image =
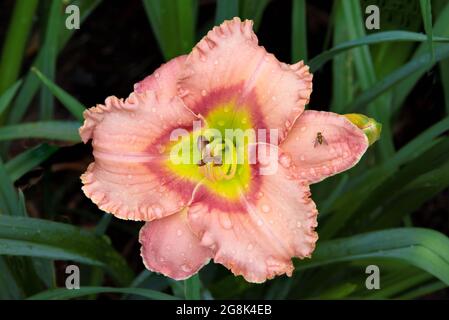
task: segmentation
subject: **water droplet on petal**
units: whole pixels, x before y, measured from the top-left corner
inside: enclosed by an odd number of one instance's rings
[[[260,218],[257,222],[258,227],[259,226],[262,226],[263,224],[263,222]]]
[[[181,267],[182,271],[188,273],[192,271],[192,268],[186,264],[183,264]]]
[[[253,244],[249,243],[247,247],[247,248],[250,252],[253,248]]]
[[[258,201],[260,199],[264,196],[263,192],[260,191],[256,193],[255,197]]]
[[[153,212],[155,216],[159,218],[162,217],[163,211],[163,209],[162,208],[158,206],[154,206],[153,208]]]
[[[159,72],[155,72],[155,77],[158,78],[160,77],[160,73]]]
[[[274,101],[276,101],[277,97],[276,99],[276,95],[275,97],[274,95],[270,98]]]
[[[207,95],[207,91],[203,89],[201,92],[201,94],[203,97]]]
[[[219,215],[219,219],[220,223],[221,224],[223,228],[227,229],[231,229],[233,225],[233,224],[228,214],[227,213],[223,213]]]
[[[296,224],[297,228],[301,228],[302,224],[300,221],[296,221],[298,222]]]
[[[218,65],[218,60],[215,60],[214,63],[214,65]]]
[[[281,155],[279,161],[282,166],[286,168],[289,168],[291,165],[292,161],[291,156],[287,153],[285,153]]]
[[[268,213],[270,211],[270,207],[268,205],[264,204],[261,208],[264,213]]]
[[[301,127],[300,131],[302,132],[306,131],[306,127]]]
[[[201,239],[201,244],[207,247],[209,247],[214,244],[214,241],[210,233],[209,232],[205,232],[203,235],[203,237]],[[190,247],[191,249],[191,245],[190,243]]]
[[[153,114],[154,113],[156,112],[156,108],[153,107],[152,110]]]
[[[178,237],[182,236],[183,233],[182,230],[178,229],[176,233]]]
[[[291,123],[288,119],[285,123],[285,127],[287,127],[287,128],[291,126]]]
[[[245,117],[243,118],[242,118],[241,122],[242,124],[246,124],[247,122],[247,118]]]

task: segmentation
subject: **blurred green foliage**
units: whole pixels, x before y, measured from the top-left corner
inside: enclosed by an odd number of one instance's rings
[[[254,298],[278,299],[295,298],[354,298],[377,299],[381,298],[412,299],[449,287],[449,238],[438,231],[414,227],[410,216],[425,203],[449,188],[449,23],[449,3],[442,0],[421,0],[413,4],[405,0],[383,1],[368,1],[378,5],[385,14],[381,19],[382,30],[366,31],[364,22],[366,1],[349,0],[333,2],[328,29],[333,44],[324,43],[322,53],[312,56],[308,51],[308,19],[313,19],[307,12],[309,0],[291,0],[291,56],[293,61],[306,59],[314,72],[320,72],[330,61],[332,70],[331,82],[332,92],[330,110],[340,113],[363,112],[384,124],[382,138],[354,169],[313,186],[314,198],[320,211],[319,228],[320,240],[312,259],[296,262],[296,271],[292,278],[281,277],[261,285],[250,284],[211,264],[198,275],[184,282],[177,282],[147,271],[135,276],[127,260],[114,248],[106,234],[110,223],[110,215],[104,215],[93,231],[52,220],[57,213],[53,212],[43,219],[29,218],[23,193],[15,187],[18,180],[54,154],[58,147],[54,142],[76,143],[80,140],[77,130],[82,119],[84,105],[55,83],[57,57],[75,31],[61,27],[65,18],[64,7],[70,4],[79,5],[82,23],[102,0],[45,1],[31,0],[16,0],[2,47],[0,71],[0,299],[65,299],[94,296],[106,292],[121,294],[123,299],[145,298],[149,299]],[[265,9],[272,4],[269,0],[217,0],[215,14],[202,25],[198,25],[198,15],[203,3],[197,0],[142,0],[142,4],[162,54],[166,60],[189,52],[200,36],[213,25],[235,16],[254,19],[256,29],[262,24]],[[438,72],[445,101],[445,116],[399,148],[394,146],[394,133],[402,112],[407,112],[406,98],[412,93],[418,82],[430,69]],[[70,291],[57,287],[57,274],[54,261],[76,261],[83,264],[90,274],[89,282],[79,290]],[[34,23],[39,25],[40,40],[38,53],[29,71],[23,65],[24,55]],[[382,289],[370,291],[364,287],[364,267],[370,263],[382,267]],[[36,138],[49,140],[12,157],[9,152],[12,139]],[[75,120],[55,120],[54,97],[69,111]],[[25,114],[38,95],[38,117],[31,122],[23,120]],[[74,213],[96,221],[93,213],[72,209]],[[67,189],[63,185],[53,201],[58,200]],[[400,20],[390,13],[402,9]],[[137,233],[133,228],[121,232]]]

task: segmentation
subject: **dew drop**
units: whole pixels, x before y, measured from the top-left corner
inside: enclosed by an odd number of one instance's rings
[[[231,219],[230,220],[229,215],[224,213],[225,214],[220,214],[219,218],[221,226],[226,229],[231,229],[233,225]]]
[[[286,168],[289,168],[291,166],[292,160],[290,155],[286,153],[285,153],[281,155],[279,161],[282,166]]]
[[[182,236],[183,233],[179,228],[176,233],[178,237]]]
[[[306,131],[306,127],[301,127],[300,131],[302,132]]]
[[[257,222],[258,227],[259,226],[262,226],[263,224],[263,222],[260,218]]]
[[[155,75],[156,78],[160,78],[160,73],[158,72],[156,72]]]
[[[247,122],[247,118],[245,117],[243,118],[242,118],[241,122],[242,124],[246,124]]]
[[[206,97],[207,91],[203,89],[201,92],[201,94],[204,98],[205,95]]]
[[[161,217],[163,212],[162,208],[161,208],[158,206],[154,206],[153,208],[153,212],[155,215],[155,216],[160,218]]]
[[[258,201],[260,199],[264,196],[263,192],[259,191],[261,192],[257,192],[255,196],[255,197]]]
[[[156,112],[156,108],[153,107],[152,110],[153,114],[154,113]]]
[[[288,119],[285,123],[285,127],[287,127],[287,128],[291,126],[291,123]]]
[[[249,243],[251,244],[248,244],[247,248],[250,252],[253,248],[253,244]]]
[[[301,228],[302,227],[302,223],[299,221],[298,220],[296,224],[297,228]]]
[[[305,156],[303,155],[301,155],[300,158],[301,161],[305,161]]]
[[[276,99],[276,95],[275,97],[274,95],[270,98],[274,101],[276,101],[277,97]]]
[[[126,176],[129,178],[127,179],[132,179],[134,177],[131,175]]]
[[[261,205],[263,206],[261,207],[263,212],[266,213],[268,213],[270,211],[270,207],[268,205],[264,204],[265,205]]]
[[[192,271],[191,267],[186,264],[183,264],[181,267],[182,271],[188,273]]]
[[[210,233],[206,231],[201,239],[201,244],[207,247],[208,247],[214,244],[214,241]],[[190,243],[190,247],[191,249],[191,245]]]
[[[214,65],[218,65],[218,60],[215,60],[214,63]]]

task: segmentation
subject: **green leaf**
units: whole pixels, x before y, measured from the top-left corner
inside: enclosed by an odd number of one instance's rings
[[[296,264],[297,270],[301,270],[330,264],[340,262],[372,258],[402,261],[426,271],[447,284],[449,284],[449,238],[438,232],[429,229],[413,228],[400,228],[373,232],[340,239],[326,241],[317,244],[317,248],[314,253],[312,259],[305,261],[301,261]]]
[[[7,33],[4,42],[0,60],[0,95],[16,81],[19,74],[22,63],[25,48],[31,28],[38,0],[17,0],[15,3]]]
[[[151,299],[160,300],[177,300],[177,298],[173,296],[167,294],[152,290],[148,289],[136,288],[125,288],[103,287],[84,287],[74,290],[69,290],[65,288],[59,288],[46,291],[40,293],[28,298],[28,300],[56,300],[71,299],[90,295],[94,294],[105,293],[115,293],[132,294],[137,295]]]
[[[352,52],[345,52],[336,56],[335,57],[332,64],[332,94],[331,111],[339,113],[343,113],[343,107],[347,105],[353,98],[356,86],[354,75]],[[349,39],[348,31],[348,27],[345,19],[341,1],[333,3],[332,16],[334,18],[333,39],[334,46],[337,46]],[[309,63],[312,67],[314,58]]]
[[[188,300],[200,300],[201,298],[201,284],[200,279],[198,274],[196,274],[185,280],[184,281],[185,298]]]
[[[249,19],[254,21],[254,30],[258,30],[264,12],[270,0],[240,0],[240,17],[243,19]]]
[[[292,17],[292,62],[295,62],[301,60],[307,61],[307,33],[306,8],[306,4],[305,0],[293,0]]]
[[[39,88],[40,82],[39,80],[33,72],[29,71],[24,78],[24,82],[17,97],[14,102],[13,106],[8,114],[7,124],[18,124],[25,114],[34,96]],[[80,11],[80,23],[82,23],[98,5],[102,0],[76,0],[71,3],[79,7]],[[60,52],[74,33],[75,29],[60,28],[60,39],[58,42],[58,52]],[[40,50],[32,65],[42,68],[44,56],[44,51]]]
[[[80,126],[80,122],[62,121],[44,121],[42,122],[26,123],[7,126],[0,128],[0,141],[28,138],[35,138],[57,140],[75,142],[80,142],[80,138],[78,132]]]
[[[426,65],[420,69],[403,81],[394,89],[393,102],[392,106],[395,112],[397,112],[404,102],[406,98],[421,77],[423,76],[430,66]],[[433,26],[433,34],[445,37],[449,37],[449,25],[447,22],[449,19],[449,3],[446,3],[445,7],[441,11],[438,16]],[[414,53],[413,58],[416,58],[422,56],[427,52],[428,54],[428,43],[422,43]],[[434,44],[435,50],[444,44]]]
[[[32,67],[31,69],[45,85],[51,92],[76,119],[82,121],[84,120],[83,116],[83,112],[87,109],[76,99],[44,75],[36,68]]]
[[[318,70],[327,62],[343,52],[361,46],[381,43],[396,42],[403,42],[407,41],[412,42],[423,42],[427,40],[426,34],[404,31],[386,31],[372,34],[350,41],[345,42],[337,45],[331,49],[323,52],[312,59],[308,63],[313,73]],[[449,42],[449,38],[443,37],[434,37],[431,41],[445,43]]]
[[[179,55],[188,53],[194,47],[198,0],[174,0],[170,1],[148,0],[142,0],[144,5],[145,11],[165,59],[168,60]]]
[[[380,95],[391,89],[401,81],[412,75],[417,71],[430,63],[433,60],[429,53],[422,56],[414,58],[404,65],[373,85],[367,90],[361,93],[350,105],[345,108],[348,112],[359,111]],[[449,46],[439,47],[435,50],[435,55],[434,60],[439,61],[448,57],[449,57]]]
[[[18,80],[0,96],[0,117],[7,108],[11,102],[20,86],[22,82],[22,80]]]
[[[446,115],[449,115],[449,59],[444,59],[446,60],[442,60],[439,64],[440,70],[440,75],[444,94]]]
[[[97,236],[90,232],[70,225],[39,219],[22,217],[0,216],[0,254],[5,255],[37,257],[56,260],[68,260],[104,268],[117,282],[123,285],[129,284],[132,280],[133,274],[127,265],[125,260],[113,249],[105,238]]]
[[[0,215],[11,214],[19,214],[20,209],[18,196],[11,179],[8,174],[5,165],[0,157]]]
[[[398,299],[409,300],[424,296],[443,289],[448,287],[448,285],[441,281],[434,281],[430,283],[425,285],[420,286],[397,297],[395,298]]]
[[[216,3],[215,24],[216,25],[220,25],[223,21],[232,19],[234,17],[239,16],[239,0],[217,0]]]
[[[394,148],[390,124],[389,98],[383,95],[380,99],[372,101],[368,108],[368,115],[372,117],[382,124],[382,139],[379,140],[374,147],[376,154],[381,161],[386,161],[391,157],[394,152]],[[352,50],[354,56],[355,68],[358,82],[363,90],[368,90],[376,81],[376,75],[373,62],[370,51],[368,46],[362,46]],[[346,20],[348,24],[348,33],[351,41],[365,36],[365,32],[364,19],[362,18],[361,5],[358,0],[347,0],[341,2]]]
[[[47,77],[53,81],[55,77],[56,62],[58,51],[58,45],[59,31],[61,27],[63,15],[62,4],[62,0],[52,0],[50,5],[49,14],[45,30],[44,43],[42,48],[43,56],[42,64],[40,68]],[[53,97],[49,89],[45,87],[41,88],[40,104],[40,120],[49,120],[53,118],[54,106],[54,102]]]
[[[21,177],[26,173],[47,159],[55,152],[58,150],[58,147],[45,144],[41,144],[33,148],[27,150],[8,161],[5,165],[6,170],[11,180],[15,181]]]
[[[424,26],[427,36],[428,39],[429,53],[431,57],[431,61],[429,64],[430,66],[433,65],[435,56],[434,52],[433,39],[432,41],[433,35],[432,18],[432,14],[431,1],[429,0],[420,0],[420,5],[423,19],[424,23]]]

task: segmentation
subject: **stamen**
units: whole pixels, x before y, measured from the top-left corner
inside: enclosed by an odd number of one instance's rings
[[[237,169],[237,151],[232,141],[228,139],[215,138],[211,142],[203,136],[197,138],[197,146],[201,152],[202,158],[199,162],[198,165],[202,174],[211,181],[214,182],[222,180],[230,180],[235,176]],[[223,156],[225,156],[225,161],[223,161]]]

